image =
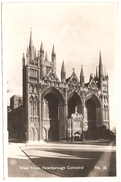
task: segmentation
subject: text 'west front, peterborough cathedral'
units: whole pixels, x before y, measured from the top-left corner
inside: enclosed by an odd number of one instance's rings
[[[99,52],[99,66],[96,70],[96,76],[90,75],[89,82],[85,83],[84,73],[83,66],[81,66],[80,74],[80,78],[77,77],[74,68],[70,77],[66,79],[66,69],[62,61],[61,76],[61,82],[56,74],[56,68],[57,64],[56,59],[56,53],[53,45],[51,56],[51,61],[48,60],[47,53],[46,54],[41,42],[40,50],[36,54],[36,50],[33,45],[32,40],[32,31],[30,35],[29,47],[27,48],[26,57],[23,53],[22,63],[23,91],[23,96],[14,95],[10,99],[10,109],[8,113],[8,124],[9,138],[18,138],[22,141],[31,142],[49,141],[53,141],[66,140],[73,137],[74,140],[87,140],[108,139],[109,137],[110,122],[109,121],[109,88],[108,83],[109,79],[108,75],[103,73],[103,67],[101,55],[101,52]],[[77,125],[74,131],[73,136],[69,132],[69,122],[71,118],[74,113],[77,113],[81,115],[83,119],[81,127]]]

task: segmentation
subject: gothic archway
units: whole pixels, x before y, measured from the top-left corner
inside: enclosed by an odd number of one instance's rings
[[[87,111],[88,128],[88,134],[87,138],[89,139],[96,140],[98,138],[98,134],[97,129],[98,124],[100,124],[101,114],[101,107],[99,99],[93,94],[91,95],[89,95],[86,99],[85,104]]]
[[[82,114],[82,103],[80,97],[76,92],[72,92],[69,96],[68,101],[68,118],[70,118],[72,113],[75,113],[75,109],[77,108],[77,112],[81,114]]]
[[[48,105],[48,111],[47,115],[45,114],[46,110],[44,113],[44,116],[43,113],[41,119],[43,124],[44,125],[47,120],[49,121],[48,125],[50,125],[48,131],[48,140],[55,141],[60,140],[58,139],[63,139],[65,135],[65,124],[66,122],[65,115],[64,111],[65,103],[64,99],[60,91],[53,87],[49,87],[42,93],[42,97],[41,98],[43,102],[44,98],[47,102],[46,102]],[[41,105],[42,111],[43,112],[46,108],[47,110],[47,105],[45,109],[44,105],[44,104]],[[44,118],[45,116],[46,115],[46,118]]]

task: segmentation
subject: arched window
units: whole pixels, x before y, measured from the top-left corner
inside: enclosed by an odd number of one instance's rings
[[[38,116],[38,101],[37,97],[34,97],[33,107],[34,115],[34,116]]]
[[[39,133],[37,127],[35,130],[35,136],[34,140],[37,141],[39,140]]]
[[[37,76],[38,71],[36,69],[36,78]]]
[[[37,86],[34,86],[34,93],[37,93]]]
[[[30,85],[30,93],[33,93],[33,87],[34,86]]]
[[[34,129],[32,127],[30,130],[30,141],[34,141]]]
[[[30,100],[30,115],[33,115],[33,97],[31,95]]]

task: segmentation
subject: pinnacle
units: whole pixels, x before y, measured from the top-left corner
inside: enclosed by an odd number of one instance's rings
[[[61,72],[65,72],[64,60],[63,59],[62,65]]]
[[[43,42],[41,42],[41,45],[40,50],[43,51],[44,51],[43,44]]]
[[[99,65],[102,65],[102,61],[101,54],[101,49],[99,52]]]
[[[84,76],[83,67],[83,65],[81,65],[81,74],[79,75]]]
[[[55,54],[55,52],[54,45],[53,43],[52,54],[56,55]]]

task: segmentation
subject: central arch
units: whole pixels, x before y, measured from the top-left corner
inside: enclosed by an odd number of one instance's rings
[[[68,118],[70,118],[72,113],[75,113],[75,109],[77,108],[77,112],[81,114],[82,114],[82,104],[79,94],[78,96],[78,92],[77,94],[75,91],[71,93],[68,98]]]
[[[100,110],[101,106],[99,99],[93,94],[91,95],[90,95],[86,98],[85,103],[85,104],[87,111],[88,128],[88,139],[96,140],[98,138],[97,127],[100,121],[99,121],[101,118],[101,114]]]
[[[41,97],[42,101],[46,101],[46,104],[42,105],[42,110],[44,114],[42,116],[42,122],[44,126],[44,131],[46,131],[46,134],[44,134],[44,138],[45,136],[45,135],[49,137],[47,139],[52,141],[56,141],[60,139],[64,138],[64,132],[65,134],[64,127],[65,122],[64,113],[64,106],[65,102],[63,97],[60,91],[53,87],[49,87],[43,92]],[[48,121],[48,125],[47,122],[44,121]]]

